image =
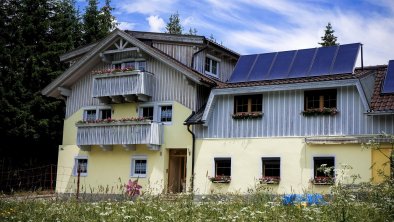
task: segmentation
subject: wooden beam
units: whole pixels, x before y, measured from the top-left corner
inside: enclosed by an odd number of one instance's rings
[[[138,101],[142,101],[145,102],[149,101],[149,97],[145,95],[139,94],[138,96],[137,94]]]
[[[126,102],[136,102],[137,101],[137,97],[134,95],[124,95],[124,98]]]
[[[63,87],[58,87],[58,91],[59,90],[61,95],[64,96],[68,97],[71,96],[71,90],[67,88]]]
[[[134,144],[123,144],[122,147],[127,151],[135,151],[136,149],[136,145]]]
[[[122,103],[122,96],[110,96],[111,99],[113,103]]]
[[[86,151],[91,151],[91,146],[89,145],[80,145],[78,146],[81,150]]]
[[[112,151],[113,150],[113,146],[111,145],[99,145],[102,150],[105,151]]]
[[[141,50],[137,47],[130,47],[132,48],[117,49],[104,51],[102,54],[111,54],[123,52],[130,51],[135,51],[139,52]]]

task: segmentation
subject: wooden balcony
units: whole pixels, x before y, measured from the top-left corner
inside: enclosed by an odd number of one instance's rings
[[[103,103],[120,103],[125,102],[144,101],[148,101],[150,96],[152,96],[154,84],[154,76],[152,73],[136,70],[131,71],[112,73],[97,74],[93,76],[93,82],[92,97],[97,98]]]
[[[118,122],[84,123],[77,123],[77,145],[83,150],[90,151],[92,145],[99,145],[104,151],[112,150],[113,145],[122,145],[127,150],[135,150],[137,144],[146,144],[150,150],[160,150],[160,145],[163,144],[163,126],[158,123],[152,123],[149,121],[126,121],[124,122]]]

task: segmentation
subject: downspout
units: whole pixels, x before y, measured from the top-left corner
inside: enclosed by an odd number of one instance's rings
[[[192,165],[191,182],[191,190],[193,194],[194,192],[194,170],[195,154],[195,134],[191,131],[190,126],[192,125],[188,124],[187,127],[188,132],[192,135]]]

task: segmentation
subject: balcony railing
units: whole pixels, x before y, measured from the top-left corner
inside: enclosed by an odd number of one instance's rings
[[[89,151],[92,145],[98,145],[105,150],[112,150],[112,145],[122,145],[126,149],[131,150],[135,150],[135,145],[140,144],[146,144],[150,150],[160,150],[160,145],[163,144],[163,126],[158,123],[152,123],[149,121],[128,121],[124,122],[98,123],[90,123],[76,124],[77,128],[77,145],[83,150]]]
[[[152,94],[154,85],[154,74],[137,70],[132,70],[134,71],[129,71],[112,73],[108,73],[98,74],[93,76],[93,84],[92,97],[98,98],[101,102],[108,103],[120,103],[124,101],[128,102],[139,101],[147,101]]]

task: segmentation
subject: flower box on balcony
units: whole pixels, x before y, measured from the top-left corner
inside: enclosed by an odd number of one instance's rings
[[[106,69],[93,71],[92,73],[96,75],[109,74],[116,74],[125,73],[133,71],[139,71],[137,70],[133,67],[127,67],[125,68],[121,68],[123,69],[118,68],[114,69]]]
[[[232,115],[232,118],[235,119],[257,119],[262,118],[262,116],[263,114],[259,112],[260,113],[237,113]]]
[[[263,177],[259,179],[261,184],[279,184],[280,182],[280,177],[266,176],[267,177]]]
[[[150,124],[151,122],[152,121],[143,117],[129,117],[131,118],[114,119],[110,118],[106,119],[90,120],[81,120],[76,123],[77,126],[88,125],[96,125],[119,124],[123,124],[121,123],[128,124],[134,123],[137,124]]]
[[[316,177],[310,181],[315,185],[331,185],[335,183],[335,178],[329,177]]]
[[[213,177],[209,177],[209,180],[213,183],[230,183],[231,181],[231,177],[229,176],[217,176]]]
[[[303,111],[302,110],[302,115],[305,116],[317,116],[322,115],[329,116],[333,116],[339,113],[339,111],[335,108],[316,108],[314,109],[307,109]]]

